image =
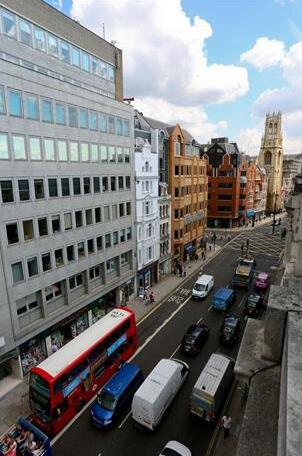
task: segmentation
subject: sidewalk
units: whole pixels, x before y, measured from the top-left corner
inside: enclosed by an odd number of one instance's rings
[[[260,221],[256,222],[254,226],[253,227],[251,223],[247,226],[231,228],[206,228],[207,233],[211,232],[216,233],[228,235],[226,234],[231,233],[235,233],[249,231],[269,223],[270,221],[271,223],[273,219],[271,216],[267,216],[269,217],[266,217]],[[288,213],[284,212],[283,212],[279,214],[276,214],[276,220],[280,219],[278,218],[284,219]]]

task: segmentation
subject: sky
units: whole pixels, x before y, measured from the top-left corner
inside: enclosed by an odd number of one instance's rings
[[[266,112],[282,111],[284,154],[296,154],[302,152],[302,0],[46,0],[52,5],[93,31],[102,36],[104,22],[106,39],[116,41],[116,46],[123,50],[124,96],[135,97],[134,106],[145,115],[172,124],[179,123],[201,142],[206,144],[213,137],[228,136],[229,140],[237,142],[241,150],[252,155],[258,155],[264,126]]]

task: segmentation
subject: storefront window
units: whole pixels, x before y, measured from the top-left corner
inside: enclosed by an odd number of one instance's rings
[[[34,367],[43,361],[47,356],[45,340],[32,339],[27,343],[22,346],[20,350],[20,354],[21,362],[23,373],[25,375]]]

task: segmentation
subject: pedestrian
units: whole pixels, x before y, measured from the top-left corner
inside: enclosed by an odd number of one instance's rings
[[[181,264],[179,264],[178,267],[180,278],[182,275],[183,270]]]
[[[206,251],[202,250],[202,260],[205,260],[205,252]]]
[[[52,337],[51,342],[51,352],[53,353],[57,352],[59,348],[54,337],[53,339]]]
[[[212,247],[210,243],[209,246],[209,251],[211,251]]]
[[[149,295],[149,300],[151,305],[154,304],[155,300],[153,291],[151,291]]]
[[[244,251],[244,244],[241,244],[241,254],[243,257]]]
[[[231,422],[232,421],[230,416],[227,413],[222,419],[222,425],[224,432],[224,439],[225,439],[229,438],[230,434]]]
[[[184,266],[183,271],[183,277],[186,277],[187,275],[187,268],[188,267]]]
[[[144,302],[145,300],[148,301],[148,296],[147,291],[148,290],[144,289],[143,298]]]

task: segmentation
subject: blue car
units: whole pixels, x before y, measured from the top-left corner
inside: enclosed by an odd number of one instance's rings
[[[235,300],[235,292],[233,289],[225,288],[220,288],[215,294],[212,301],[212,308],[215,310],[222,311],[226,311],[232,304]]]
[[[104,386],[99,393],[96,401],[93,405],[90,413],[90,417],[94,425],[100,428],[111,428],[114,424],[119,416],[130,409],[133,397],[136,391],[142,383],[144,379],[143,373],[139,367],[134,364],[129,363],[125,363],[119,370]]]

